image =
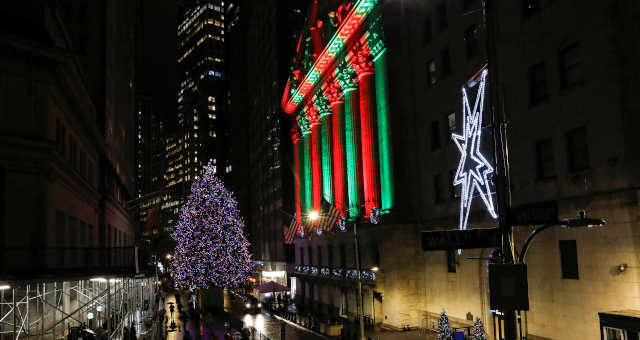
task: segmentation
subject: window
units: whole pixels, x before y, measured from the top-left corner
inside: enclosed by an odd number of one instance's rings
[[[455,178],[455,176],[457,169],[453,169],[449,171],[449,189],[450,199],[453,200],[459,197],[459,194],[457,194],[456,189],[456,188],[453,183]]]
[[[566,89],[574,87],[583,83],[582,62],[580,55],[579,45],[575,43],[559,51],[559,58],[561,85],[563,89]]]
[[[585,127],[579,127],[568,132],[566,136],[567,140],[568,168],[570,172],[578,171],[586,169],[589,167],[589,158],[586,131]]]
[[[209,96],[208,99],[208,101],[213,103],[214,101],[215,103],[215,97],[211,96]]]
[[[446,9],[446,1],[442,1],[437,7],[436,12],[437,10],[438,22],[438,27],[440,31],[444,31],[448,26],[447,12]]]
[[[442,188],[442,174],[438,174],[434,176],[434,203],[442,203],[443,201]]]
[[[464,10],[468,10],[470,9],[472,4],[473,4],[474,0],[462,0],[462,9]]]
[[[307,249],[307,262],[306,262],[308,266],[312,266],[312,251],[311,246],[308,246]]]
[[[332,267],[334,266],[333,261],[333,251],[331,247],[330,245],[327,253],[328,255],[328,261],[327,263],[328,267]]]
[[[467,58],[471,58],[477,56],[479,53],[479,44],[478,39],[479,33],[477,25],[473,24],[468,27],[464,32],[464,36],[466,52]]]
[[[456,113],[454,112],[452,112],[447,115],[448,131],[449,135],[450,135],[456,132]],[[447,136],[447,139],[451,141],[453,140]]]
[[[523,11],[523,18],[528,18],[540,10],[539,0],[524,0],[522,1]]]
[[[441,74],[443,78],[451,73],[451,66],[450,53],[449,48],[443,48],[440,53],[441,59]]]
[[[322,266],[322,253],[321,246],[317,246],[317,261],[316,265],[318,266]]]
[[[540,62],[530,67],[529,72],[529,80],[530,104],[536,104],[546,99],[547,97],[547,88],[546,81],[545,66],[544,62]]]
[[[439,121],[433,121],[431,125],[431,151],[436,150],[440,148],[441,144],[441,139],[439,127]]]
[[[424,30],[425,28],[424,34],[424,38],[426,43],[427,43],[431,42],[433,34],[433,31],[431,18],[427,18],[425,21],[425,23]]]
[[[553,151],[553,145],[551,139],[544,139],[536,143],[536,156],[537,178],[540,179],[544,179],[553,177],[556,175],[555,170]]]
[[[578,266],[577,247],[576,240],[559,240],[560,252],[561,259],[562,279],[573,279],[578,280],[579,278]]]
[[[446,251],[447,257],[447,271],[450,273],[456,273],[456,267],[457,265],[456,260],[456,256],[455,251],[457,250],[451,249],[450,249]]]
[[[435,86],[437,82],[437,78],[436,71],[437,70],[435,60],[430,60],[427,64],[428,68],[427,72],[428,82],[428,86],[431,87]]]
[[[346,245],[342,244],[340,246],[340,262],[341,268],[345,268],[346,266],[346,251],[345,246]]]

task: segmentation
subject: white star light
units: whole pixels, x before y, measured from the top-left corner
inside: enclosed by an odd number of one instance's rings
[[[462,88],[463,120],[463,135],[452,134],[452,137],[461,154],[460,162],[454,178],[453,185],[462,185],[461,192],[459,226],[461,230],[466,230],[471,205],[475,190],[479,194],[492,217],[497,219],[497,214],[494,207],[490,186],[489,175],[495,170],[480,152],[480,148],[482,127],[482,115],[484,104],[485,85],[488,72],[485,68],[481,75],[475,102],[472,111],[470,107],[465,87]]]

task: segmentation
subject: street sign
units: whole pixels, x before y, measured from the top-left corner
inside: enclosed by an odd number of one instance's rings
[[[449,230],[443,231],[422,231],[422,250],[425,251],[460,249],[487,248],[499,247],[501,244],[501,235],[499,229],[495,228],[488,229]]]
[[[545,202],[539,202],[512,207],[510,208],[509,215],[509,219],[512,226],[522,226],[544,224],[553,224],[558,223],[558,206],[556,201],[549,201]]]

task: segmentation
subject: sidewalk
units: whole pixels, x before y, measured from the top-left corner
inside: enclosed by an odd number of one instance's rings
[[[437,339],[437,334],[433,332],[428,332],[424,333],[417,330],[407,331],[395,331],[376,327],[376,329],[365,332],[367,336],[374,340],[433,340]]]

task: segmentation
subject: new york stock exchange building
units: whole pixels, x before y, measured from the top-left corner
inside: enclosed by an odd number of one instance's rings
[[[491,176],[495,166],[488,90],[495,83],[509,122],[504,127],[508,144],[511,205],[515,207],[551,202],[560,217],[575,217],[578,210],[606,221],[606,226],[597,228],[551,228],[539,234],[527,251],[529,310],[516,312],[519,336],[535,339],[637,339],[635,311],[640,309],[640,271],[638,265],[640,164],[636,134],[640,129],[637,106],[624,93],[639,86],[633,81],[607,85],[628,72],[639,72],[638,62],[622,63],[623,47],[599,31],[608,30],[624,37],[623,22],[604,21],[577,34],[573,18],[547,38],[545,24],[571,17],[598,19],[606,14],[597,4],[576,12],[566,3],[540,7],[534,15],[523,10],[522,1],[497,1],[493,13],[500,26],[495,32],[497,81],[487,67],[485,16],[480,1],[443,1],[371,0],[338,1],[318,0],[309,5],[307,26],[300,34],[282,102],[283,111],[295,122],[291,134],[296,210],[295,232],[285,242],[296,245],[292,276],[298,319],[326,335],[357,335],[360,313],[367,329],[436,329],[441,310],[445,310],[453,326],[464,331],[479,317],[492,339],[501,338],[501,314],[491,309],[487,265],[496,247],[441,251],[422,251],[422,231],[459,229],[462,220],[468,229],[497,227],[496,192]],[[513,244],[517,252],[536,225],[514,225]],[[467,143],[480,144],[472,160],[480,167],[471,169],[460,161],[468,155]],[[362,286],[362,313],[358,296],[358,261]],[[336,209],[340,217],[336,220],[327,218]],[[594,45],[601,46],[597,52],[585,53]],[[525,32],[518,42],[511,34]],[[612,66],[605,72],[595,64]]]

